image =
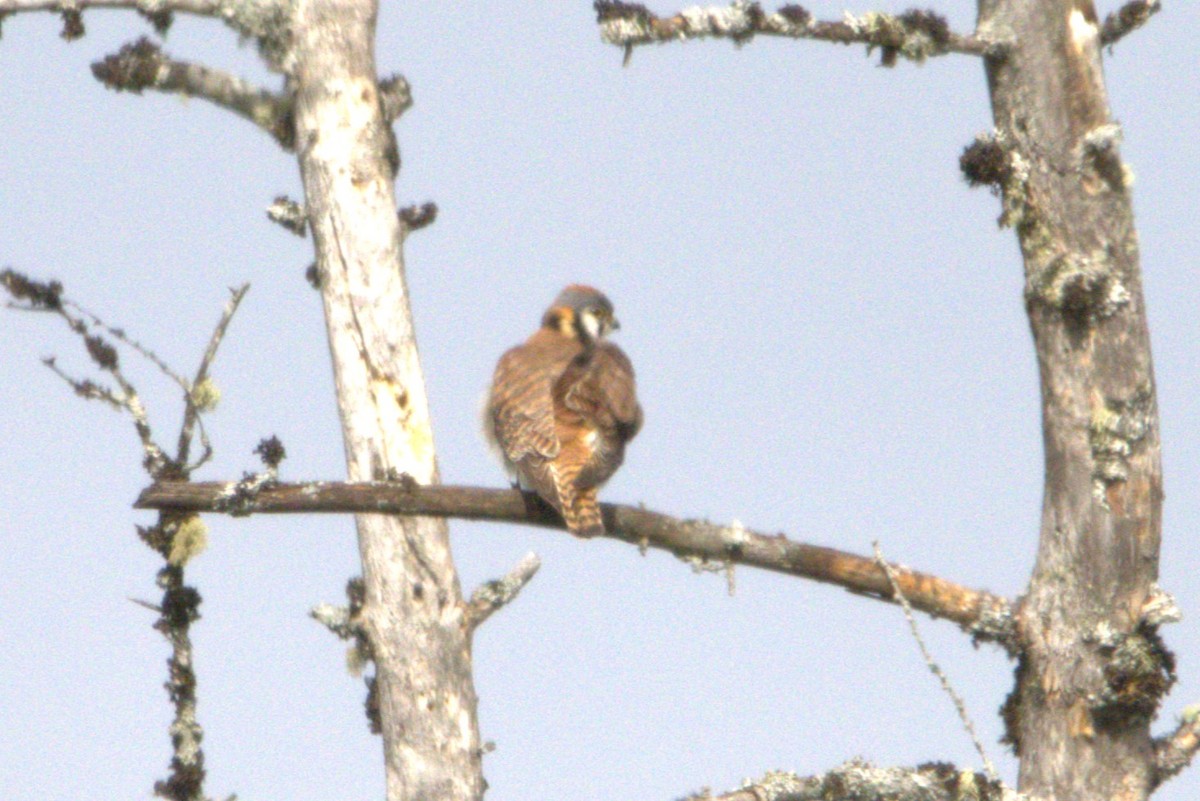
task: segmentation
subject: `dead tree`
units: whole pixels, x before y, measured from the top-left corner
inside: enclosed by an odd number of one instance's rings
[[[728,37],[742,42],[760,34],[864,43],[881,51],[883,65],[953,52],[983,55],[996,129],[962,154],[967,180],[995,187],[1003,200],[1001,223],[1016,230],[1024,259],[1026,304],[1035,341],[1042,391],[1046,467],[1044,503],[1037,563],[1017,613],[1018,683],[1005,706],[1007,736],[1021,762],[1019,790],[1029,795],[1066,801],[1100,798],[1143,799],[1176,768],[1161,758],[1191,727],[1155,743],[1149,725],[1174,677],[1173,660],[1156,633],[1167,606],[1157,584],[1162,495],[1158,414],[1127,172],[1119,154],[1120,130],[1108,110],[1100,53],[1159,9],[1157,0],[1132,0],[1101,23],[1091,0],[980,0],[977,30],[968,36],[953,33],[943,19],[930,12],[874,14],[821,23],[796,5],[768,15],[756,2],[689,11],[663,19],[638,4],[596,2],[603,36],[629,53],[635,45],[699,37]]]
[[[373,46],[377,4],[372,0],[250,0],[170,0],[166,2],[2,0],[0,14],[51,10],[64,16],[64,38],[83,35],[82,12],[92,8],[128,8],[146,15],[164,32],[176,12],[217,18],[254,42],[270,67],[286,76],[282,92],[260,88],[215,69],[172,59],[145,37],[92,66],[96,77],[112,88],[136,92],[149,89],[204,98],[253,121],[297,157],[306,195],[304,204],[277,203],[273,215],[298,231],[312,230],[316,254],[312,275],[324,298],[350,480],[363,481],[404,473],[424,483],[437,483],[437,469],[423,378],[413,333],[401,248],[406,232],[432,219],[433,206],[398,213],[393,194],[398,155],[390,125],[410,104],[407,82],[398,77],[380,80],[375,72]],[[373,697],[383,738],[389,799],[477,799],[483,792],[481,757],[464,601],[449,550],[446,523],[443,519],[362,514],[356,517],[366,596],[355,624],[365,633],[376,670]],[[204,798],[198,781],[182,797]]]
[[[1156,629],[1178,613],[1156,584],[1162,496],[1157,411],[1128,182],[1104,91],[1100,53],[1157,11],[1155,0],[1133,0],[1101,23],[1090,0],[980,0],[978,29],[959,35],[933,12],[871,13],[825,22],[795,4],[770,12],[749,1],[659,17],[640,4],[596,2],[602,38],[631,54],[636,46],[694,38],[726,38],[742,43],[761,35],[867,45],[888,65],[951,53],[982,57],[988,77],[996,129],[963,152],[962,169],[971,183],[993,187],[1003,204],[1002,222],[1018,234],[1025,263],[1026,299],[1040,366],[1046,453],[1046,492],[1038,560],[1026,595],[1016,602],[882,562],[730,527],[676,519],[629,507],[605,508],[611,535],[641,547],[656,546],[716,566],[747,564],[829,582],[954,621],[978,639],[996,642],[1018,657],[1017,684],[1005,708],[1009,739],[1021,759],[1020,791],[1024,796],[1071,801],[1106,797],[1138,801],[1187,764],[1200,746],[1200,727],[1190,720],[1168,737],[1152,738],[1149,725],[1175,673]],[[174,60],[144,39],[95,66],[97,76],[117,89],[183,92],[211,100],[253,121],[299,158],[306,196],[302,205],[280,200],[273,216],[295,230],[312,230],[317,254],[311,277],[323,292],[351,484],[278,485],[267,479],[189,485],[162,474],[138,504],[171,513],[356,512],[364,579],[361,597],[325,622],[360,641],[377,668],[374,699],[384,740],[389,799],[475,799],[484,792],[469,650],[474,626],[528,582],[537,564],[524,561],[511,575],[464,600],[447,546],[445,518],[461,516],[558,526],[514,492],[439,487],[430,424],[404,280],[401,246],[406,233],[431,219],[431,206],[396,214],[393,183],[399,161],[389,125],[411,102],[404,79],[377,80],[371,46],[376,7],[371,0],[257,0],[247,3],[218,0],[0,0],[0,13],[51,9],[64,15],[66,35],[82,33],[81,11],[98,6],[136,8],[164,25],[172,11],[217,17],[256,41],[265,59],[288,78],[282,93],[259,89],[207,68]],[[721,797],[730,799],[1015,797],[993,777],[933,765],[907,771],[852,763],[813,779],[778,773]]]

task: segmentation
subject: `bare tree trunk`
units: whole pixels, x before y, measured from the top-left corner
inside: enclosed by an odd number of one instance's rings
[[[404,472],[423,484],[438,480],[425,388],[415,343],[401,252],[401,232],[393,192],[395,148],[382,116],[373,55],[376,7],[373,0],[299,0],[295,24],[296,139],[326,313],[350,478],[364,481]],[[362,620],[374,655],[389,801],[478,799],[483,787],[469,636],[463,624],[463,602],[443,519],[360,514],[356,518],[366,594]]]
[[[1155,784],[1149,723],[1172,674],[1169,659],[1142,607],[1154,595],[1159,553],[1162,497],[1158,416],[1138,255],[1126,170],[1118,154],[1119,132],[1109,114],[1101,66],[1099,29],[1091,0],[979,0],[980,31],[1011,43],[1004,58],[987,60],[998,146],[1005,152],[1004,222],[1017,229],[1025,265],[1025,295],[1036,347],[1042,389],[1046,479],[1040,541],[1034,573],[1018,619],[1024,650],[1014,694],[1006,705],[1007,731],[1020,757],[1020,790],[1033,795],[1061,801],[1144,800]]]

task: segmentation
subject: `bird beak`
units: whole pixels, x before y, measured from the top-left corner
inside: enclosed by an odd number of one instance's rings
[[[618,319],[613,316],[610,320],[610,329],[614,331],[619,330],[621,326]]]

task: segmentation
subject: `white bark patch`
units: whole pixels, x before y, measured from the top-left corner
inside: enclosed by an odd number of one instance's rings
[[[429,483],[433,478],[433,444],[427,421],[427,415],[415,415],[412,406],[412,395],[404,391],[401,385],[389,379],[379,378],[371,380],[370,386],[374,407],[378,413],[378,426],[383,438],[383,452],[398,457],[398,464],[391,465],[411,474],[418,482]],[[402,404],[401,398],[407,399]]]
[[[1098,26],[1086,19],[1081,11],[1076,8],[1071,11],[1068,17],[1068,24],[1071,34],[1072,43],[1078,52],[1082,52],[1093,45],[1099,34]]]
[[[637,40],[647,35],[647,30],[632,19],[615,19],[607,20],[599,26],[602,41],[611,44],[621,45],[633,40]]]
[[[323,121],[320,125],[321,136],[313,139],[313,157],[318,160],[333,163],[344,161],[344,154],[355,152],[361,145],[362,132],[369,129],[377,114],[377,107],[373,104],[375,100],[374,88],[368,81],[360,79],[330,79],[323,88],[331,96],[337,98],[336,104],[323,104],[324,109],[336,108],[336,119]]]
[[[752,19],[750,15],[750,2],[735,2],[726,7],[711,6],[707,7],[692,7],[683,9],[679,14],[685,21],[688,32],[693,35],[710,35],[714,33],[722,35],[745,34],[753,31]]]

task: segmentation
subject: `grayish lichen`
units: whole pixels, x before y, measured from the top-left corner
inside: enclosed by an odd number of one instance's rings
[[[694,35],[708,35],[739,36],[748,35],[754,32],[754,18],[751,7],[757,4],[746,2],[734,2],[727,6],[692,7],[681,10],[680,15],[685,22],[687,33]]]
[[[1003,209],[1000,219],[1000,225],[1004,227],[1021,228],[1030,222],[1028,187],[1031,167],[1030,163],[1017,148],[1007,146],[1006,137],[997,132],[996,142],[1006,149],[1009,163],[1008,178],[1003,188]]]
[[[1114,262],[1105,251],[1098,250],[1087,254],[1060,252],[1052,256],[1041,268],[1030,271],[1027,292],[1028,298],[1069,314],[1077,319],[1092,323],[1110,318],[1130,302],[1130,295]]]
[[[213,506],[214,511],[229,514],[234,517],[251,515],[256,509],[257,497],[261,490],[276,483],[277,479],[277,468],[269,468],[261,472],[247,475],[240,481],[227,483],[215,500]]]
[[[800,794],[805,788],[806,780],[794,773],[783,771],[770,771],[758,780],[745,780],[740,789],[752,790],[758,801],[775,801]]]
[[[1153,395],[1150,385],[1143,385],[1130,398],[1123,400],[1093,397],[1091,419],[1089,426],[1089,442],[1093,459],[1093,498],[1107,510],[1108,504],[1106,492],[1111,485],[1127,480],[1130,471],[1129,460],[1138,446],[1152,430],[1155,413]]]
[[[613,18],[605,21],[599,26],[600,30],[601,40],[608,44],[623,45],[629,42],[644,39],[649,35],[649,31],[638,20],[631,18]]]
[[[1141,621],[1145,624],[1156,628],[1162,625],[1180,622],[1184,616],[1173,597],[1154,582],[1151,586],[1149,595],[1141,607]]]
[[[1010,654],[1014,654],[1018,651],[1016,628],[1016,622],[1011,604],[999,608],[990,606],[983,607],[978,616],[967,629],[974,643],[985,641],[1000,643]]]

